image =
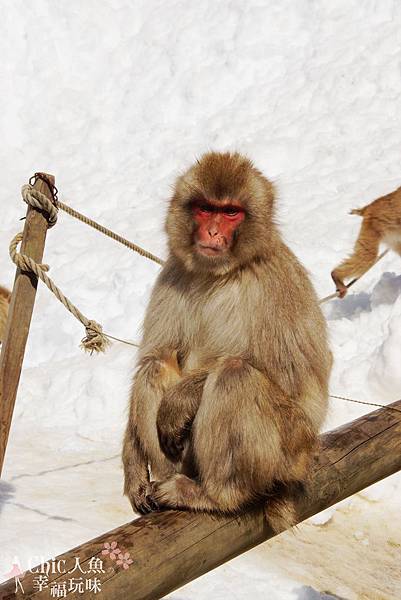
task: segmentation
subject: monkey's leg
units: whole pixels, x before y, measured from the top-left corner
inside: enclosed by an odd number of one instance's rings
[[[380,236],[374,229],[369,221],[365,218],[362,223],[360,232],[357,240],[355,244],[353,253],[350,257],[346,259],[332,271],[331,275],[341,298],[345,296],[347,292],[347,288],[344,282],[345,279],[358,278],[366,272],[375,262],[378,256],[380,240]]]
[[[219,511],[219,507],[217,503],[208,497],[203,486],[196,481],[183,474],[176,474],[165,480],[151,483],[149,487],[147,500],[155,509],[160,508],[177,508],[204,511],[210,511],[214,512]]]
[[[267,520],[274,531],[278,532],[293,526],[297,521],[294,501],[306,492],[303,481],[297,480],[284,483],[275,481],[271,486],[269,492],[263,491],[258,495],[252,495],[244,489],[226,482],[223,493],[210,497],[205,490],[205,486],[183,474],[177,474],[164,481],[150,483],[147,499],[153,510],[160,508],[175,508],[227,514],[236,514],[258,500],[266,502],[264,506]]]
[[[236,512],[255,501],[264,498],[277,488],[277,482],[294,483],[305,477],[309,458],[316,436],[308,419],[299,406],[261,373],[239,357],[224,361],[206,380],[203,397],[192,427],[194,455],[200,473],[198,482],[180,474],[152,484],[151,500],[161,507],[183,508],[227,513]],[[277,511],[282,519],[288,520],[290,511],[284,497],[280,497],[281,507],[272,498],[268,501],[271,507],[271,518]]]
[[[123,456],[124,471],[125,477],[124,492],[128,497],[134,509],[140,512],[147,512],[151,508],[146,500],[146,493],[149,483],[149,464],[151,467],[152,475],[158,478],[167,477],[174,472],[174,467],[165,457],[159,448],[156,425],[157,412],[162,398],[168,388],[173,386],[181,377],[176,359],[175,353],[165,359],[158,356],[147,356],[141,362],[135,378],[131,395],[129,418],[124,439]]]

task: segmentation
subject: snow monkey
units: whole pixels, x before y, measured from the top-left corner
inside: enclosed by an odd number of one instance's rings
[[[327,341],[325,322],[306,271],[283,241],[274,220],[274,187],[249,160],[236,153],[212,153],[205,155],[177,180],[167,215],[166,228],[169,245],[169,257],[155,284],[145,318],[137,371],[133,382],[129,416],[124,443],[125,493],[136,511],[143,513],[164,508],[176,508],[225,514],[236,513],[257,502],[262,502],[270,525],[277,531],[295,522],[293,496],[301,490],[317,443],[317,435],[326,415],[328,383],[332,360]]]
[[[4,339],[9,307],[11,297],[11,293],[4,287],[0,285],[0,343],[2,343]]]
[[[393,192],[377,199],[360,209],[353,209],[349,214],[355,214],[363,217],[361,228],[355,244],[353,254],[333,270],[331,274],[340,298],[344,297],[348,290],[344,283],[345,279],[361,277],[377,261],[380,243],[383,243],[396,252],[401,256],[401,187]]]

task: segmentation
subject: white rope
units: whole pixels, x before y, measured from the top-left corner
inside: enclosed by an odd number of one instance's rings
[[[115,233],[71,208],[71,207],[58,201],[54,203],[44,194],[37,190],[31,184],[25,184],[21,190],[23,199],[27,204],[38,210],[46,211],[50,228],[57,222],[58,212],[58,207],[65,211],[71,216],[92,227],[145,257],[159,264],[163,265],[164,261],[158,257]],[[16,248],[20,240],[16,242],[18,235],[12,241],[10,245],[10,254],[13,247],[13,261],[21,268],[33,271],[49,288],[74,316],[87,328],[87,323],[96,323],[93,321],[89,321],[62,293],[52,281],[44,272],[49,268],[45,265],[39,265],[26,256],[17,253]],[[136,343],[111,336],[102,332],[100,325],[96,324],[98,335],[107,337],[126,344],[138,347]],[[348,289],[352,286],[380,260],[387,254],[388,250],[384,250],[379,256],[370,268],[361,277],[353,279],[347,286]],[[337,291],[319,300],[319,304],[325,303],[339,297],[339,292]],[[86,342],[83,342],[84,347]]]
[[[103,332],[101,325],[95,321],[86,318],[83,314],[62,292],[54,283],[47,273],[49,266],[45,264],[36,263],[31,257],[17,252],[17,248],[23,237],[22,231],[14,237],[10,243],[9,250],[10,256],[15,265],[21,270],[33,272],[53,293],[56,297],[67,309],[78,320],[83,324],[86,330],[86,335],[81,341],[81,347],[90,353],[104,351],[110,343],[109,339],[113,339],[138,348],[138,344],[109,335]],[[58,211],[54,203],[44,194],[34,188],[29,184],[23,185],[21,191],[23,200],[30,206],[38,210],[46,212],[50,228],[57,222]]]
[[[45,211],[47,214],[47,219],[50,227],[54,226],[57,221],[58,211],[54,203],[44,194],[39,191],[29,184],[24,184],[21,189],[22,197],[25,203],[35,208],[40,211]]]
[[[14,237],[10,244],[9,250],[10,256],[15,265],[23,271],[31,271],[51,290],[56,297],[67,309],[72,314],[83,324],[86,330],[86,336],[81,341],[81,347],[86,351],[91,353],[100,351],[104,352],[106,348],[110,343],[103,333],[101,325],[94,321],[86,318],[79,310],[60,290],[46,273],[49,269],[49,265],[36,263],[33,259],[26,255],[17,252],[17,248],[23,237],[22,231]]]

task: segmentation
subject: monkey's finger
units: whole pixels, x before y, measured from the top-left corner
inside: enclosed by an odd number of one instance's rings
[[[160,508],[158,504],[154,499],[152,496],[148,495],[146,497],[146,501],[149,506],[151,511],[156,512],[160,510]]]
[[[136,512],[137,512],[143,515],[149,514],[152,510],[150,506],[146,503],[142,503],[136,507]]]
[[[131,504],[134,511],[144,515],[147,514],[153,510],[147,501],[147,496],[140,494],[142,495],[131,497],[130,500]]]

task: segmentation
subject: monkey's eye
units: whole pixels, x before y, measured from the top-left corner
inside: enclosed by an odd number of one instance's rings
[[[213,212],[213,208],[211,205],[207,204],[203,204],[198,206],[198,210],[202,213],[207,213],[209,214]]]
[[[239,214],[239,210],[237,208],[228,206],[223,209],[224,214],[233,217],[238,215]]]

